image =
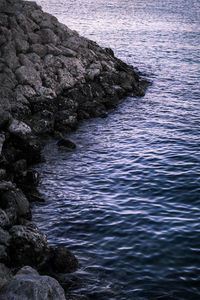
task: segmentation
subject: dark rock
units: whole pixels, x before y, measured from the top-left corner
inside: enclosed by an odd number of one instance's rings
[[[75,142],[74,144],[72,141],[65,139],[60,139],[62,140],[58,141],[57,145],[60,147],[65,147],[67,149],[71,150],[76,148]]]
[[[61,110],[63,111],[58,111],[55,115],[55,127],[58,131],[60,128],[59,129],[60,125],[62,128],[69,127],[72,129],[76,129],[77,125],[77,114],[75,113],[70,113],[70,111],[68,110]]]
[[[35,68],[28,66],[22,66],[18,68],[15,73],[18,80],[20,84],[26,85],[30,85],[32,87],[37,87],[42,86],[42,83],[39,72],[36,71]]]
[[[11,280],[6,283],[7,279],[3,282],[3,286],[0,292],[0,300],[10,299],[17,300],[51,300],[66,300],[65,296],[64,291],[57,281],[53,278],[48,276],[40,276],[37,271],[30,267],[26,266],[21,269]],[[8,270],[4,270],[4,273],[7,274],[6,271]],[[8,274],[7,276],[8,280],[9,278]]]
[[[31,214],[28,200],[22,192],[21,190],[17,189],[10,191],[12,190],[7,191],[2,194],[0,199],[1,207],[5,209],[13,207],[11,208],[13,208],[17,211],[16,212],[18,218],[22,218],[31,219]]]
[[[30,127],[28,125],[21,121],[13,119],[8,129],[9,129],[9,132],[14,135],[21,138],[26,138],[26,136],[30,134],[32,131]]]
[[[1,155],[4,142],[5,142],[5,134],[1,133],[0,134],[0,155]]]
[[[0,262],[2,263],[6,263],[7,264],[9,260],[8,252],[7,251],[7,247],[3,245],[0,245]]]
[[[110,48],[106,48],[104,49],[106,52],[107,53],[113,57],[114,57],[114,51]]]
[[[46,46],[39,44],[34,44],[30,47],[30,51],[34,53],[35,53],[41,57],[43,57],[48,53],[47,49],[48,50]]]
[[[11,228],[10,232],[11,238],[10,249],[10,253],[13,265],[22,266],[26,265],[37,266],[43,260],[46,255],[48,251],[48,246],[46,237],[39,229],[34,223],[30,222],[26,226],[22,225],[16,225]]]
[[[0,291],[2,287],[10,280],[11,280],[12,276],[12,274],[10,270],[10,269],[7,268],[4,264],[0,263]],[[4,298],[7,299],[9,298]]]
[[[36,186],[39,184],[40,176],[39,178],[39,173],[37,171],[33,170],[29,170],[27,173],[26,179],[26,183],[27,185]]]
[[[13,167],[15,174],[16,177],[25,177],[27,173],[27,161],[25,159],[21,159],[17,161],[13,164]]]
[[[6,180],[7,174],[5,169],[1,168],[0,169],[0,181]]]
[[[0,227],[0,244],[5,246],[9,246],[11,237],[9,233]]]
[[[59,247],[54,249],[53,250],[53,257],[52,262],[53,268],[56,272],[61,273],[70,273],[76,271],[78,268],[78,261],[74,254],[71,253],[66,247],[62,246]]]
[[[18,219],[16,209],[13,207],[11,207],[4,210],[4,214],[5,212],[8,219],[8,226],[6,223],[5,227],[8,228],[9,228],[17,224]]]
[[[12,190],[16,188],[15,184],[11,183],[13,182],[7,181],[1,181],[0,184],[0,193],[10,190]]]
[[[0,227],[5,228],[9,227],[11,224],[10,220],[6,212],[7,211],[5,211],[0,208]]]

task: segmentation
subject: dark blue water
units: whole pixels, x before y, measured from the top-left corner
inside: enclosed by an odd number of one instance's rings
[[[200,0],[190,0],[133,0],[81,0],[70,1],[64,0],[38,0],[44,9],[56,15],[61,21],[102,45],[113,48],[117,56],[137,67],[147,75],[153,82],[145,97],[138,99],[130,98],[124,99],[117,109],[112,111],[107,119],[95,119],[82,124],[76,133],[68,137],[77,143],[77,149],[71,153],[59,152],[53,142],[43,150],[47,162],[38,166],[42,178],[40,188],[46,200],[46,204],[34,207],[34,218],[48,236],[51,245],[66,245],[79,257],[80,269],[72,276],[77,283],[72,288],[72,294],[83,294],[92,299],[106,300],[177,299],[181,300],[200,299],[200,119]]]

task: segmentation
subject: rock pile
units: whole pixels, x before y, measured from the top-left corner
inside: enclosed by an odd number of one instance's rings
[[[59,23],[55,17],[42,11],[40,7],[34,2],[27,2],[20,0],[1,0],[0,5],[0,299],[65,299],[62,289],[55,279],[45,276],[40,276],[37,271],[42,275],[47,274],[59,278],[56,274],[76,271],[78,265],[77,258],[64,247],[54,248],[49,247],[46,237],[31,220],[30,201],[42,201],[35,187],[39,181],[37,172],[29,171],[28,166],[41,160],[42,139],[47,136],[61,137],[57,145],[73,149],[76,145],[62,139],[64,133],[75,130],[79,121],[91,117],[104,117],[106,110],[115,106],[121,98],[131,93],[137,96],[144,95],[146,83],[140,79],[134,69],[115,57],[111,49],[103,49],[94,42],[82,37],[78,33]],[[15,272],[19,272],[12,278]],[[38,294],[43,296],[32,296]]]

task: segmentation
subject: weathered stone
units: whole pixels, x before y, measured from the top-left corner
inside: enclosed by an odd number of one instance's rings
[[[53,252],[53,261],[52,259],[53,264],[53,268],[54,268],[56,272],[61,273],[70,273],[76,271],[78,267],[78,261],[76,257],[65,247],[64,246],[60,246],[60,247],[54,249]]]
[[[20,63],[21,63],[21,65],[29,67],[34,67],[33,63],[32,63],[26,55],[21,53],[21,54],[18,55]]]
[[[15,38],[15,43],[17,52],[20,53],[26,53],[29,49],[29,43],[25,40],[17,38],[16,40]]]
[[[39,30],[39,27],[35,22],[28,18],[22,13],[18,14],[17,14],[16,18],[18,23],[25,33],[34,32],[37,30]]]
[[[29,85],[18,85],[18,88],[17,86],[16,91],[18,91],[29,100],[30,100],[36,96],[37,94],[35,90]]]
[[[23,176],[23,177],[27,175],[27,161],[25,159],[21,159],[17,161],[13,164],[13,167],[14,171],[17,176]]]
[[[59,37],[56,35],[55,34],[52,30],[48,28],[49,29],[43,29],[39,31],[38,30],[38,34],[39,34],[41,38],[43,43],[46,44],[50,44],[57,45],[60,41]]]
[[[40,76],[40,75],[33,67],[25,66],[20,66],[16,71],[16,75],[19,82],[20,83],[24,85],[29,85],[36,88],[42,86],[42,82]]]
[[[9,233],[0,227],[0,244],[5,246],[9,246],[11,237]]]
[[[41,37],[37,34],[33,32],[29,32],[31,33],[28,33],[28,39],[29,43],[34,44],[40,44],[41,42]]]
[[[53,132],[54,124],[54,117],[53,113],[46,110],[42,110],[44,111],[38,112],[35,114],[33,116],[31,120],[32,126],[33,129],[36,134],[44,135],[45,134],[49,134]]]
[[[9,42],[3,46],[3,51],[4,55],[3,57],[8,67],[13,70],[16,70],[17,67],[19,67],[19,62],[18,58],[16,54],[16,50],[15,47],[14,42]]]
[[[42,86],[42,87],[38,89],[38,93],[40,97],[41,95],[42,99],[48,99],[52,100],[56,98],[56,94],[55,91],[50,88],[49,88]]]
[[[0,262],[3,263],[1,262],[6,263],[7,263],[9,259],[8,255],[7,248],[6,246],[0,244]]]
[[[25,226],[21,225],[16,225],[11,228],[10,233],[12,238],[11,239],[10,252],[12,260],[15,265],[19,265],[21,266],[26,265],[37,266],[44,258],[48,250],[47,239],[46,237],[39,229],[35,224],[31,222]]]
[[[4,87],[12,90],[17,85],[17,81],[15,76],[11,69],[7,68],[4,68],[4,72],[2,73],[0,73],[0,83],[1,87]]]
[[[22,217],[24,218],[28,218],[28,220],[31,216],[30,210],[29,203],[27,199],[21,190],[17,189],[15,190],[11,190],[4,192],[1,196],[1,207],[6,208],[4,209],[11,208],[9,207],[15,208],[17,215],[18,218]]]
[[[62,110],[64,111],[58,111],[55,116],[56,128],[58,129],[59,125],[66,126],[67,126],[73,129],[76,128],[77,124],[77,114],[73,114],[71,113],[67,110]]]
[[[1,133],[0,134],[0,155],[1,155],[4,142],[5,142],[5,134]]]
[[[2,181],[6,179],[7,174],[5,169],[1,168],[0,169],[0,181]]]
[[[5,228],[9,226],[10,225],[10,221],[8,216],[6,212],[0,208],[0,227]]]
[[[98,69],[90,69],[89,71],[88,69],[87,78],[92,81],[96,78],[94,77],[96,77],[100,75],[100,70]]]
[[[12,275],[11,271],[4,265],[5,264],[0,263],[0,290],[10,279],[11,281]],[[8,299],[7,297],[6,299]]]
[[[0,184],[0,192],[7,191],[8,190],[12,190],[16,188],[15,184],[14,184],[10,181],[1,181]]]
[[[77,52],[74,51],[61,45],[59,47],[60,51],[61,49],[62,55],[63,55],[67,57],[76,57],[77,56]]]
[[[15,119],[13,119],[8,129],[10,133],[16,136],[21,138],[25,138],[27,135],[31,134],[32,130],[31,129],[28,125],[21,121],[19,121]]]
[[[46,45],[46,49],[48,54],[51,54],[56,56],[57,55],[58,55],[62,54],[62,50],[52,44],[53,45],[50,44],[48,45]]]
[[[0,291],[0,300],[6,300],[4,299],[15,300],[55,300],[66,300],[63,288],[59,284],[54,278],[47,276],[40,276],[37,271],[28,266],[21,269],[11,280],[4,284],[4,285]]]
[[[41,60],[40,56],[35,53],[27,53],[26,56],[34,65],[39,64],[41,65],[42,64],[42,60]]]
[[[48,50],[46,46],[44,45],[38,44],[34,44],[30,47],[30,51],[34,53],[35,53],[41,57],[43,57],[48,53],[47,49]]]
[[[17,223],[17,213],[15,208],[13,207],[9,207],[11,208],[5,209],[4,213],[5,212],[8,219],[8,224],[4,226],[6,227],[4,228],[9,228],[13,226]]]

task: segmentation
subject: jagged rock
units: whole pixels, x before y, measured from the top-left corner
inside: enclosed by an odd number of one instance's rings
[[[53,250],[53,257],[52,262],[54,270],[59,273],[70,273],[76,271],[78,268],[78,261],[74,254],[71,253],[66,247],[62,246],[59,247],[54,249]]]
[[[0,155],[1,155],[4,142],[5,142],[5,134],[1,133],[0,134]]]
[[[11,237],[9,233],[0,227],[0,244],[5,246],[9,246]]]
[[[0,263],[0,291],[2,287],[10,280],[11,280],[12,276],[12,274],[10,270],[10,269],[7,268],[4,264]],[[9,298],[4,298],[7,299]]]
[[[33,131],[31,129],[28,125],[21,121],[14,119],[13,119],[8,129],[9,129],[9,132],[14,135],[21,138],[24,138]]]
[[[20,53],[26,53],[29,49],[29,43],[25,40],[18,38],[16,40],[15,38],[15,43],[17,52]]]
[[[30,47],[30,51],[34,53],[35,53],[41,57],[44,57],[48,52],[48,50],[46,46],[39,44],[34,44]]]
[[[19,218],[24,217],[22,218],[30,219],[31,217],[31,215],[29,203],[27,199],[21,190],[17,189],[15,190],[9,190],[1,194],[1,206],[2,208],[7,209],[11,207],[15,209],[16,211],[17,217]]]
[[[4,212],[5,212],[8,219],[8,225],[5,225],[6,228],[9,228],[17,224],[17,219],[18,221],[16,209],[14,207],[10,207],[10,208],[4,210]]]
[[[55,300],[66,300],[63,288],[59,284],[54,278],[47,276],[40,276],[37,271],[30,267],[26,266],[21,269],[13,278],[4,285],[0,291],[0,300],[6,300],[4,299],[15,300],[50,300],[48,299]]]
[[[0,169],[0,181],[2,181],[6,179],[7,174],[5,169],[1,168]]]
[[[60,130],[60,126],[62,128],[69,127],[73,129],[75,129],[77,125],[77,114],[73,113],[73,114],[68,111],[70,110],[61,110],[63,111],[58,111],[55,116],[55,125],[56,129]]]
[[[7,228],[11,224],[8,216],[6,212],[0,208],[0,227],[5,228]]]
[[[9,259],[8,252],[7,251],[7,247],[3,245],[0,245],[0,262],[3,263],[8,263]]]
[[[0,193],[10,190],[12,190],[16,188],[15,184],[14,184],[10,181],[1,181],[0,184]]]
[[[42,82],[39,73],[32,67],[26,66],[22,66],[18,68],[15,73],[20,84],[26,85],[30,85],[32,87],[37,87],[35,88],[42,86]]]
[[[21,176],[24,177],[27,175],[27,161],[25,159],[21,159],[17,161],[13,164],[13,168],[15,173],[17,177]]]
[[[43,29],[39,31],[38,32],[38,33],[41,37],[43,43],[46,44],[50,44],[57,45],[60,41],[59,37],[56,35],[55,34],[51,29],[47,28],[48,29]]]
[[[16,225],[12,227],[10,231],[11,239],[10,253],[13,263],[13,264],[21,266],[27,265],[36,266],[44,259],[48,250],[47,238],[39,229],[34,223],[30,222],[26,226],[22,225]]]

